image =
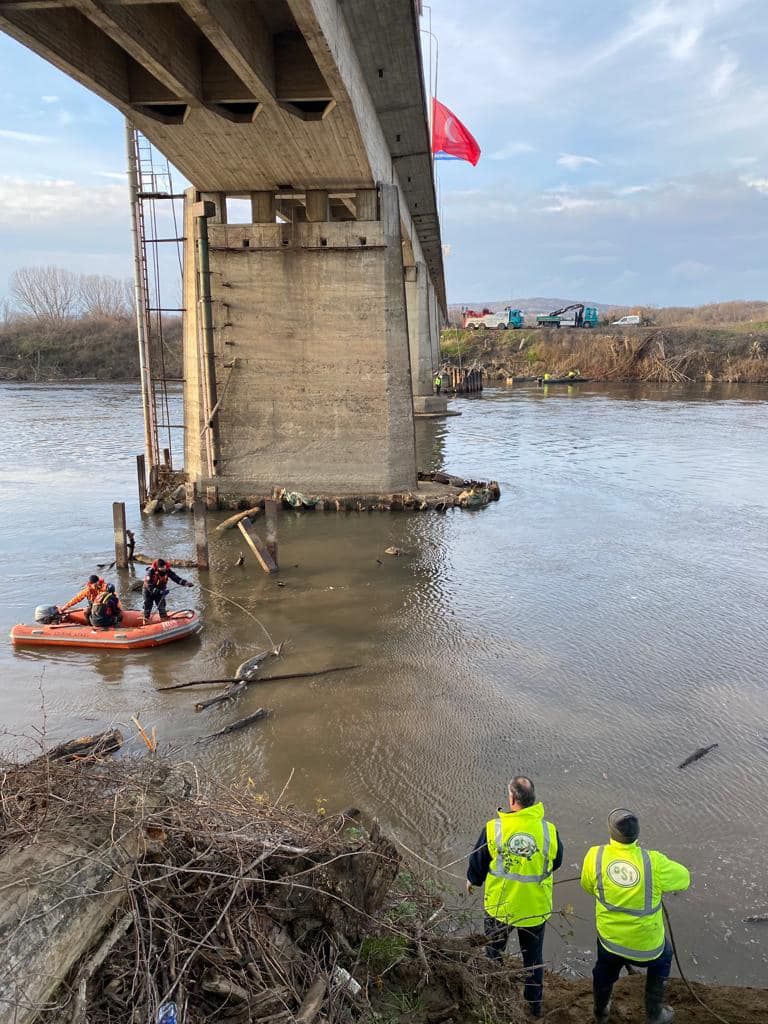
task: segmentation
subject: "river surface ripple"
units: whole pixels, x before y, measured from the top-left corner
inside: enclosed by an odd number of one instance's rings
[[[362,807],[431,864],[448,865],[466,853],[515,772],[530,773],[567,846],[562,876],[576,874],[586,848],[605,837],[604,816],[616,805],[629,805],[640,813],[643,842],[687,863],[695,876],[692,890],[668,901],[690,976],[741,984],[766,983],[765,927],[741,919],[768,910],[765,795],[768,757],[766,593],[768,589],[768,388],[712,385],[682,389],[645,386],[495,390],[453,403],[461,418],[417,423],[421,467],[500,479],[503,499],[485,510],[437,515],[287,514],[280,528],[281,588],[252,565],[234,566],[243,544],[237,530],[215,538],[207,586],[251,607],[286,650],[273,672],[355,663],[361,668],[324,678],[254,686],[236,705],[194,714],[197,690],[159,693],[170,682],[226,675],[264,642],[258,626],[222,600],[197,591],[206,626],[200,638],[154,652],[13,652],[7,641],[0,647],[2,748],[28,749],[36,728],[53,741],[120,722],[128,735],[133,712],[202,768],[276,794],[291,777],[286,797],[303,806]],[[140,402],[129,385],[38,386],[0,385],[0,630],[30,618],[35,604],[65,601],[99,562],[112,561],[111,501],[125,500],[142,550],[184,557],[192,550],[187,516],[139,518],[132,456],[142,449]],[[587,973],[594,941],[592,907],[576,883],[556,888],[556,906],[573,905],[570,917],[554,919],[546,956],[563,969]],[[273,719],[228,738],[193,747],[193,740],[262,705],[275,709]],[[451,887],[450,905],[461,905],[462,863],[439,873]],[[682,772],[675,766],[696,747],[716,741],[720,748]],[[404,550],[398,559],[382,554],[392,544]],[[190,593],[176,591],[171,602],[181,607]],[[125,594],[129,577],[111,574]]]

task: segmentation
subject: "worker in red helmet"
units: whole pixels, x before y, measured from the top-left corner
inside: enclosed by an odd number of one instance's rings
[[[77,605],[84,600],[88,601],[85,611],[85,616],[86,622],[90,622],[91,613],[93,604],[97,596],[106,589],[106,584],[104,579],[95,574],[91,574],[84,587],[71,599],[65,604],[60,607],[59,611],[63,613]]]
[[[159,557],[150,565],[146,571],[143,587],[143,614],[142,625],[148,625],[154,604],[156,605],[161,620],[167,619],[166,601],[169,580],[183,587],[193,587],[193,583],[178,576],[172,569],[171,563]]]

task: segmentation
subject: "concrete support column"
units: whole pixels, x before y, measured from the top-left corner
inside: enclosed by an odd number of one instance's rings
[[[215,207],[215,214],[209,218],[209,223],[214,224],[227,224],[226,194],[222,192],[200,192],[200,200],[213,203]]]
[[[329,193],[325,190],[308,190],[305,195],[306,217],[309,222],[324,222],[329,221],[330,217],[329,210]]]
[[[258,191],[250,193],[252,222],[255,224],[264,223],[275,223],[276,219],[276,202],[274,193],[267,191]]]
[[[405,287],[413,392],[415,396],[431,395],[433,391],[433,352],[431,340],[431,322],[429,305],[428,276],[425,264],[420,262],[412,266],[405,267]]]
[[[434,291],[431,286],[426,265],[422,261],[404,268],[404,275],[414,407],[414,413],[434,415],[447,412],[447,398],[434,395],[434,375],[440,364],[438,319]]]

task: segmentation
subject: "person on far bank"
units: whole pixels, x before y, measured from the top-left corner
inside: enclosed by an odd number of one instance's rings
[[[442,373],[438,372],[434,378],[434,386],[435,394],[439,395],[441,393],[442,383]]]
[[[674,1016],[672,1008],[663,1004],[665,985],[670,972],[673,950],[666,936],[661,899],[665,893],[684,890],[690,886],[690,874],[687,868],[657,851],[643,849],[638,845],[639,820],[631,810],[619,808],[612,811],[608,816],[609,844],[592,847],[587,853],[582,867],[581,886],[596,899],[597,958],[593,971],[594,1016],[598,1024],[607,1024],[610,1014],[612,988],[624,965],[646,968],[645,1004],[647,1024],[670,1024]]]
[[[104,579],[95,574],[91,574],[84,587],[72,598],[65,604],[59,608],[59,612],[63,614],[86,599],[87,605],[85,611],[85,616],[86,622],[90,622],[91,611],[93,603],[99,593],[103,592],[106,588],[106,584]]]
[[[552,911],[553,872],[560,867],[563,857],[563,845],[555,826],[544,817],[544,805],[536,800],[534,784],[528,777],[518,775],[507,784],[508,811],[499,808],[496,816],[488,821],[470,857],[466,885],[468,894],[472,894],[475,886],[484,886],[485,933],[488,940],[486,956],[497,960],[504,951],[511,932],[516,929],[525,972],[524,997],[533,1018],[542,1015],[543,969],[543,952],[545,925]]]
[[[105,589],[98,594],[91,607],[91,625],[98,628],[112,628],[119,625],[123,615],[121,605],[113,584],[106,584]]]
[[[168,582],[171,581],[183,587],[194,587],[193,583],[178,576],[172,569],[171,563],[159,557],[146,570],[143,588],[143,614],[142,625],[148,625],[151,616],[153,605],[157,605],[160,620],[168,619],[166,600],[168,592]]]

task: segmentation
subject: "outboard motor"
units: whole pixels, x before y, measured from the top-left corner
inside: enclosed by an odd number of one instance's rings
[[[42,624],[51,624],[58,623],[61,618],[61,614],[56,606],[37,606],[34,613],[35,622]]]

